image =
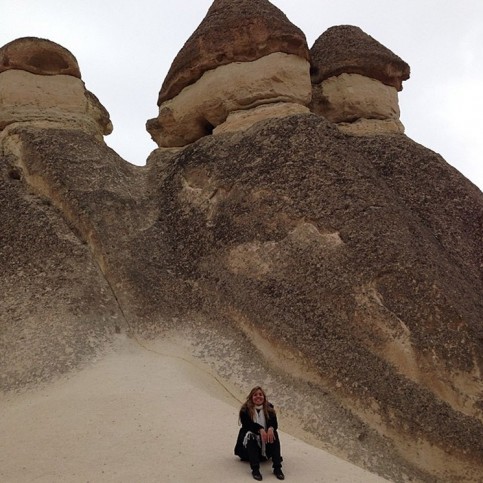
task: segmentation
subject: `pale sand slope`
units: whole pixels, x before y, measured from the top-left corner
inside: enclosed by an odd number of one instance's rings
[[[209,374],[189,361],[169,354],[182,354],[165,342],[156,346],[156,352],[145,350],[134,341],[119,336],[116,349],[94,365],[67,378],[36,390],[18,395],[3,396],[0,400],[0,479],[3,483],[40,482],[162,482],[211,482],[252,482],[248,463],[241,462],[232,454],[238,427],[237,422],[239,403]],[[301,483],[330,482],[380,482],[384,480],[287,434],[281,433],[286,480]],[[261,468],[265,481],[278,481],[271,472],[271,463],[264,463]],[[283,429],[283,414],[280,423]]]

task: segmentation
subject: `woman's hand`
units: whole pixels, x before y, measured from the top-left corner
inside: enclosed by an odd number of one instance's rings
[[[274,442],[276,438],[275,437],[274,431],[272,427],[269,427],[266,433],[266,441],[264,442],[272,443]]]
[[[265,431],[262,427],[259,432],[259,433],[263,442],[266,443],[272,443],[276,440],[275,436],[274,431],[272,427],[269,427],[267,431]]]

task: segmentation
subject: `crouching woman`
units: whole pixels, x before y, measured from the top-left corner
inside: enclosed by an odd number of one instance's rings
[[[241,424],[234,452],[238,456],[245,461],[249,461],[251,468],[253,478],[258,481],[262,481],[262,476],[260,472],[260,461],[265,461],[270,458],[272,459],[273,471],[278,480],[284,480],[284,475],[282,471],[282,460],[280,443],[277,431],[278,427],[277,417],[273,405],[268,402],[265,393],[261,387],[257,386],[251,390],[245,402],[240,409],[239,419]]]

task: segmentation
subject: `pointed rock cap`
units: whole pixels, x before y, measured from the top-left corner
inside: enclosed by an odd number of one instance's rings
[[[76,77],[80,79],[81,75],[77,60],[71,52],[60,45],[49,40],[33,37],[25,37],[11,41],[0,48],[0,73],[10,69],[23,70],[34,74],[45,75],[68,75]]]
[[[194,83],[207,71],[228,63],[253,61],[275,52],[294,54],[309,60],[308,49],[304,33],[290,22],[284,14],[267,0],[215,0],[201,23],[182,48],[174,60],[159,93],[158,105],[176,96],[185,87]]]
[[[358,27],[347,25],[329,27],[316,41],[310,51],[311,57],[311,76],[313,84],[317,84],[330,77],[339,75],[343,73],[358,74],[376,79],[387,85],[395,87],[398,91],[402,90],[402,81],[407,80],[410,74],[410,66],[396,55]]]

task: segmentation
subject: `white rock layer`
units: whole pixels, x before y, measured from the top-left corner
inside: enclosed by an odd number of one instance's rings
[[[225,122],[216,127],[213,131],[214,135],[237,131],[246,130],[256,123],[265,119],[278,118],[299,114],[310,114],[309,108],[297,103],[280,102],[272,104],[264,104],[251,109],[231,112],[228,116]]]
[[[388,86],[377,80],[357,74],[343,74],[327,79],[321,83],[313,86],[314,94],[312,105],[312,111],[337,124],[345,132],[357,135],[364,135],[388,133],[404,133],[404,127],[399,119],[400,115],[397,90],[393,86]]]
[[[53,75],[49,76],[33,74],[22,70],[10,70],[0,73],[0,130],[13,123],[27,123],[47,127],[56,127],[80,129],[101,138],[112,131],[112,125],[108,118],[108,114],[94,95],[87,91],[82,80],[69,75]]]
[[[240,62],[228,64],[207,72],[194,84],[185,88],[174,98],[161,104],[158,117],[148,122],[148,130],[157,144],[162,147],[184,146],[212,132],[214,128],[225,122],[230,113],[235,111],[248,110],[266,104],[285,102],[306,106],[311,101],[311,87],[308,62],[300,57],[282,53],[274,53],[252,62]],[[274,111],[267,110],[264,114],[269,118]]]
[[[405,130],[404,125],[399,120],[391,119],[380,120],[378,119],[358,119],[357,121],[350,123],[338,123],[337,126],[340,130],[348,134],[362,136],[384,134],[403,134]]]

